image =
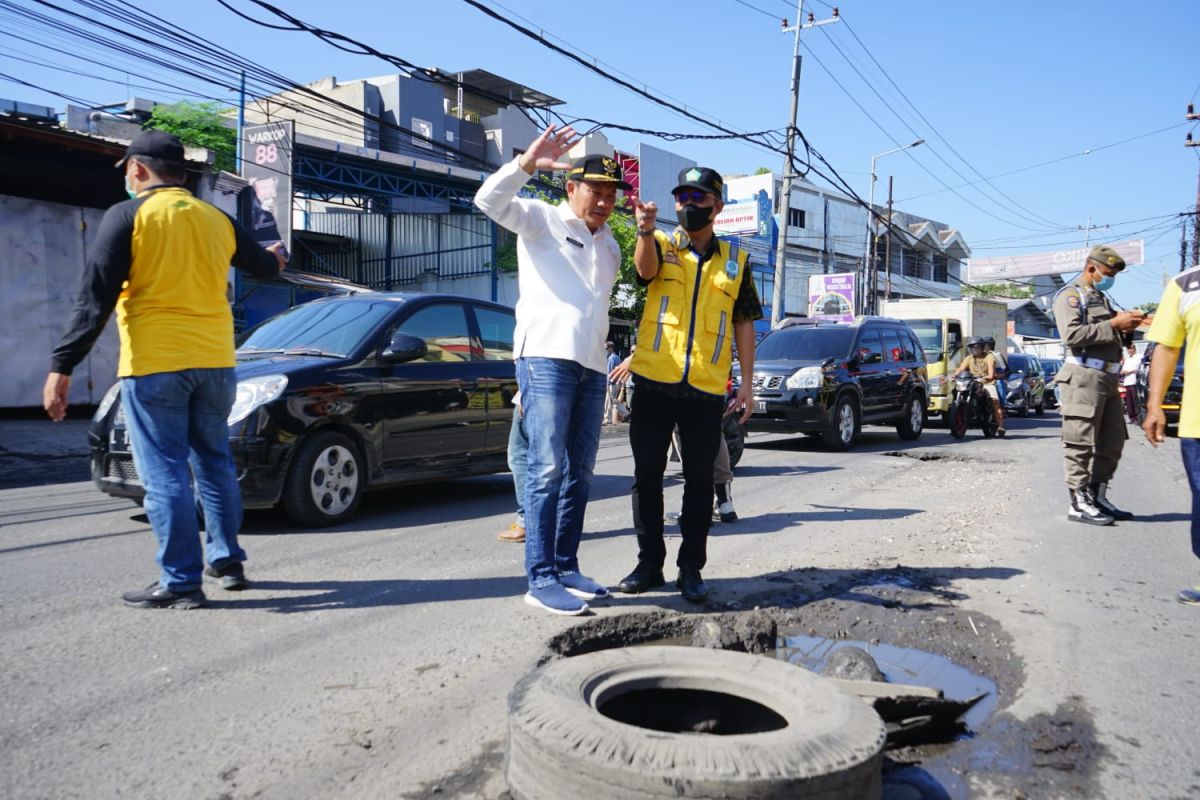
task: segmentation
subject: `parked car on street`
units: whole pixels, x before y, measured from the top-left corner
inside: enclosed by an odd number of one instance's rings
[[[1001,393],[1005,398],[1006,410],[1017,412],[1018,416],[1025,417],[1031,410],[1039,416],[1045,413],[1045,382],[1044,371],[1038,358],[1031,354],[1011,353],[1006,355],[1007,369],[1004,388]]]
[[[504,471],[516,384],[513,351],[514,311],[508,307],[466,297],[393,293],[368,293],[317,300],[291,309],[259,325],[242,338],[237,353],[238,396],[227,422],[245,508],[263,508],[281,504],[295,522],[308,526],[337,524],[353,516],[366,490]],[[97,409],[89,434],[93,480],[103,492],[140,501],[144,494],[130,450],[117,383]]]
[[[1178,425],[1183,392],[1186,345],[1180,351],[1174,375],[1163,398],[1162,408],[1168,425]],[[1137,378],[1135,389],[1137,420],[1139,424],[1145,419],[1147,400],[1149,389],[1149,369],[1157,343],[1149,341],[1145,348],[1141,363],[1136,374]]]
[[[754,412],[747,424],[748,431],[818,434],[829,450],[849,449],[864,423],[894,425],[901,439],[916,440],[924,429],[928,396],[925,354],[916,335],[904,321],[880,317],[861,317],[851,324],[824,323],[783,327],[770,332],[756,347],[754,376]]]
[[[1045,384],[1044,402],[1046,408],[1057,408],[1061,405],[1060,390],[1054,378],[1064,362],[1060,359],[1039,359],[1043,367]]]

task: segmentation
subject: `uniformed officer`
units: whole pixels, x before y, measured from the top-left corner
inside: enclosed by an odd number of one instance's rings
[[[647,287],[645,308],[638,330],[639,345],[630,364],[638,387],[631,412],[630,439],[634,457],[636,501],[643,527],[638,534],[638,566],[618,584],[621,591],[635,593],[662,585],[666,551],[663,536],[663,476],[672,429],[679,427],[685,485],[680,525],[683,540],[677,560],[679,574],[676,583],[686,601],[702,603],[708,594],[700,572],[706,564],[706,542],[712,519],[713,467],[722,436],[721,426],[732,356],[731,343],[736,339],[740,359],[741,385],[731,408],[741,410],[743,421],[751,415],[754,342],[753,322],[763,314],[744,251],[714,235],[713,225],[722,208],[722,177],[710,168],[683,169],[673,193],[679,227],[669,236],[655,228],[657,209],[653,203],[636,203],[638,235],[634,258],[640,283]]]
[[[1105,526],[1117,520],[1131,520],[1135,515],[1114,507],[1105,494],[1116,470],[1127,434],[1118,387],[1122,358],[1122,342],[1140,325],[1144,315],[1137,311],[1115,312],[1104,292],[1112,286],[1116,275],[1126,267],[1123,258],[1109,246],[1096,246],[1089,252],[1083,272],[1055,296],[1054,315],[1067,355],[1056,380],[1061,389],[1062,436],[1065,454],[1065,474],[1070,496],[1069,520]]]

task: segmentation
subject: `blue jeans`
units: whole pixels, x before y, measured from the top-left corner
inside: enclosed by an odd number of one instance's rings
[[[1190,526],[1192,551],[1200,559],[1200,439],[1180,437],[1180,442],[1183,461],[1192,495],[1191,518]]]
[[[528,443],[524,503],[526,526],[526,573],[531,588],[541,588],[557,583],[559,574],[579,571],[577,555],[599,441],[601,418],[607,382],[605,375],[568,360],[540,358],[519,358],[517,362],[517,375],[524,412],[523,424]]]
[[[513,418],[508,443],[507,462],[513,477],[514,487],[517,506],[517,521],[519,525],[525,526],[524,497],[524,488],[526,484],[528,440],[525,434],[520,406],[514,408]]]
[[[235,398],[237,380],[233,368],[191,369],[121,379],[121,399],[127,423],[135,465],[146,492],[144,507],[158,541],[157,560],[161,568],[160,585],[174,592],[200,589],[205,556],[213,567],[247,559],[236,540],[242,520],[241,496],[229,447],[227,419]],[[193,476],[204,512],[207,545],[203,553],[200,544]]]

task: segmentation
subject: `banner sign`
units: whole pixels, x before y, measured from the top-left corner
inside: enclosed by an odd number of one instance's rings
[[[242,175],[251,185],[248,225],[260,245],[265,246],[281,241],[290,253],[291,246],[293,153],[294,149],[294,122],[290,120],[257,125],[248,125],[243,128]]]
[[[759,203],[751,201],[727,204],[716,218],[714,222],[714,232],[718,235],[759,235]]]
[[[973,283],[1008,280],[1014,278],[1067,273],[1082,271],[1091,246],[1077,249],[1034,254],[989,258],[967,259],[968,281]],[[1126,261],[1127,266],[1144,263],[1144,240],[1138,239],[1107,244]]]
[[[809,318],[828,320],[838,322],[854,322],[855,273],[840,273],[837,274],[813,275],[809,277],[808,306],[808,314]]]

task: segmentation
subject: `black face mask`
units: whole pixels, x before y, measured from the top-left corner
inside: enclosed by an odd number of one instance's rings
[[[711,222],[713,217],[714,207],[699,207],[692,205],[685,205],[677,211],[677,219],[686,232],[695,232],[703,229]]]

